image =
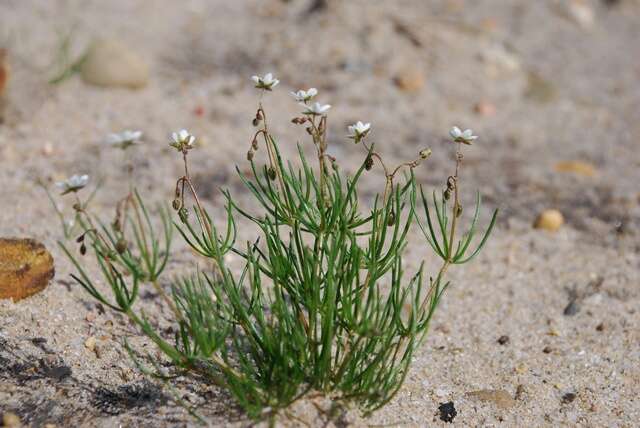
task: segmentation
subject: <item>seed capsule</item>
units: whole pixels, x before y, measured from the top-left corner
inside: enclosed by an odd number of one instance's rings
[[[366,170],[369,171],[372,169],[373,165],[373,160],[372,156],[368,155],[366,159],[364,165]]]
[[[252,121],[252,123],[254,127],[258,126],[260,122],[259,119],[255,118]]]
[[[450,199],[451,195],[451,191],[448,189],[446,189],[443,193],[443,197],[447,202]]]
[[[175,211],[179,210],[181,206],[181,202],[179,198],[175,198],[172,203],[172,206]]]
[[[396,220],[394,211],[391,211],[388,216],[387,219],[387,226],[391,227],[392,226],[395,224],[395,220]]]
[[[456,217],[460,217],[461,213],[462,215],[463,208],[461,204],[458,204],[456,210]]]
[[[274,168],[272,167],[271,166],[268,170],[268,176],[271,181],[272,179],[272,181],[276,179],[276,172]]]
[[[83,243],[80,247],[80,254],[84,256],[85,255],[87,250],[85,244]]]
[[[254,157],[254,152],[252,149],[247,152],[247,159],[248,161],[252,161]]]
[[[126,240],[122,238],[117,241],[115,248],[118,253],[119,254],[123,254],[127,249],[128,245]]]

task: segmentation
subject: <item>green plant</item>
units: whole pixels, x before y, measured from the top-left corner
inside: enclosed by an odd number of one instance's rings
[[[260,103],[253,122],[257,127],[247,155],[252,174],[237,173],[263,210],[255,214],[239,204],[228,191],[224,191],[226,226],[219,230],[197,196],[189,171],[189,153],[195,146],[195,137],[184,130],[173,134],[171,145],[183,156],[184,175],[177,180],[173,205],[179,216],[175,225],[186,243],[206,260],[205,267],[174,281],[170,304],[178,327],[173,342],[162,335],[134,307],[140,280],[153,278],[150,260],[157,260],[155,243],[148,251],[141,232],[134,232],[139,257],[118,249],[119,235],[102,226],[100,232],[89,222],[86,232],[105,281],[111,285],[114,301],[99,292],[77,258],[63,246],[80,274],[73,276],[93,297],[128,316],[179,369],[195,373],[226,389],[253,419],[276,414],[299,398],[318,392],[340,401],[354,402],[367,414],[388,403],[403,384],[415,351],[423,342],[436,309],[449,283],[444,279],[449,266],[469,262],[483,247],[494,225],[497,211],[477,244],[473,244],[480,207],[479,193],[471,225],[460,237],[459,169],[462,159],[461,144],[471,144],[476,137],[455,127],[451,133],[457,149],[455,171],[441,197],[428,198],[417,183],[413,172],[431,153],[422,149],[414,160],[390,168],[368,140],[370,125],[359,122],[349,127],[351,139],[365,149],[364,159],[354,175],[343,174],[335,159],[327,153],[327,126],[329,106],[310,102],[318,92],[314,88],[293,94],[305,109],[292,123],[305,127],[315,152],[313,167],[299,145],[299,164],[284,161],[274,136],[268,131],[266,111]],[[426,275],[424,260],[417,271],[407,275],[403,264],[410,233],[416,222],[424,234],[430,250],[443,261],[435,276]],[[374,199],[369,209],[362,208],[358,190],[363,176],[379,163],[385,178],[383,189]],[[236,231],[240,217],[255,224],[261,236],[253,242],[237,244]],[[270,75],[252,78],[259,90],[271,91],[279,82]],[[241,257],[245,266],[238,272],[230,268],[227,261],[230,254]],[[142,208],[150,242],[157,243],[147,212]],[[260,164],[255,158],[259,150],[266,152],[266,164]],[[167,380],[166,374],[156,369],[152,375]],[[165,235],[169,229],[164,215]]]

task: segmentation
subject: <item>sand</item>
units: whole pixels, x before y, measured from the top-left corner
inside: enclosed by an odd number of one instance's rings
[[[8,49],[12,72],[5,97],[4,123],[0,125],[0,237],[31,237],[44,243],[54,256],[57,274],[48,289],[23,301],[0,301],[0,413],[13,412],[30,426],[193,426],[197,424],[161,385],[143,379],[120,344],[125,336],[139,351],[157,351],[117,314],[103,310],[68,277],[73,270],[55,243],[63,237],[59,223],[38,181],[51,183],[74,173],[88,173],[105,181],[92,207],[104,217],[112,216],[114,202],[127,191],[123,155],[99,143],[110,132],[131,128],[144,131],[144,143],[133,152],[138,187],[153,201],[169,201],[181,164],[167,144],[169,132],[185,127],[201,138],[191,169],[206,204],[214,215],[223,211],[218,187],[228,187],[242,202],[251,203],[234,171],[236,163],[244,169],[258,95],[248,79],[252,74],[273,71],[283,83],[264,99],[273,132],[279,136],[285,153],[291,155],[304,133],[289,122],[299,109],[287,92],[315,85],[320,91],[319,100],[334,105],[330,118],[330,150],[347,171],[355,168],[363,152],[346,139],[346,125],[358,120],[372,122],[372,136],[390,161],[407,160],[428,145],[435,155],[416,172],[420,183],[440,190],[451,167],[452,149],[445,139],[451,125],[471,127],[480,138],[466,153],[462,178],[468,207],[476,187],[484,194],[484,222],[493,208],[501,209],[496,231],[482,254],[471,264],[451,270],[452,286],[442,303],[425,346],[417,353],[405,384],[392,403],[365,419],[352,409],[329,422],[309,401],[295,406],[296,419],[281,418],[281,424],[321,426],[449,426],[440,419],[438,405],[452,401],[456,410],[454,426],[635,426],[640,418],[640,244],[640,144],[640,60],[637,43],[640,26],[640,3],[634,0],[606,1],[329,1],[329,8],[309,14],[307,1],[47,1],[3,1],[0,5],[0,44]],[[71,56],[80,55],[95,37],[116,38],[143,57],[150,69],[149,85],[139,90],[93,87],[75,75],[58,85],[49,85],[62,39],[69,34]],[[221,391],[186,376],[175,381],[175,390],[213,426],[250,424]],[[560,210],[567,222],[555,233],[531,227],[542,209]],[[160,326],[168,326],[168,312],[150,289],[140,302]],[[179,241],[169,270],[176,274],[193,267],[193,259]],[[422,241],[412,238],[408,268],[415,267],[427,253]],[[497,402],[483,401],[479,390],[503,390]],[[364,187],[370,191],[381,185],[381,175],[368,175]],[[558,162],[587,162],[586,168],[557,168]],[[399,76],[425,79],[399,89]],[[84,345],[91,336],[96,341],[93,352]],[[71,199],[61,199],[69,213]]]

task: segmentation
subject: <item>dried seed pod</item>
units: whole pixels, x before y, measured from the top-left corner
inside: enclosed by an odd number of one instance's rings
[[[79,236],[76,240],[76,243],[82,243],[84,240],[85,236],[84,232],[83,234]]]
[[[448,201],[450,199],[451,195],[451,191],[448,189],[446,189],[443,193],[443,197],[445,201]]]
[[[396,219],[395,212],[392,210],[389,214],[387,218],[387,226],[391,227],[392,226],[395,224]]]
[[[115,246],[115,248],[118,253],[118,254],[122,254],[126,251],[128,247],[128,243],[127,242],[124,238],[120,238],[117,242]]]
[[[373,165],[373,157],[370,155],[369,154],[365,160],[365,161],[364,165],[366,170],[369,171],[372,169]]]
[[[181,205],[181,200],[177,197],[173,200],[172,205],[173,209],[177,211],[178,210],[180,209],[182,204]]]
[[[256,138],[255,137],[252,141],[251,146],[253,150],[258,150],[258,142]]]
[[[258,126],[260,122],[259,119],[255,118],[252,121],[252,123],[254,127]]]
[[[87,250],[85,245],[86,244],[82,243],[79,250],[80,254],[84,256],[85,255]]]
[[[253,149],[250,149],[247,153],[247,159],[248,161],[252,161],[254,157],[254,153]]]
[[[460,217],[463,211],[463,208],[461,204],[458,204],[456,208],[456,217]]]
[[[75,211],[81,211],[82,208],[79,203],[74,203],[72,207]]]
[[[269,167],[268,172],[268,176],[271,181],[275,180],[277,175],[276,176],[276,172],[275,168],[271,167]]]
[[[454,177],[453,176],[449,176],[447,180],[447,189],[451,191],[452,191],[455,189],[455,185],[456,181]]]

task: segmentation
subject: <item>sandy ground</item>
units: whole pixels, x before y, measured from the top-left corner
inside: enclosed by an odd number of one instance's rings
[[[356,120],[371,121],[377,146],[392,160],[406,160],[428,145],[435,156],[417,172],[420,182],[440,189],[451,165],[452,152],[444,137],[453,124],[473,128],[481,139],[467,151],[463,175],[469,203],[475,186],[485,195],[484,221],[493,207],[502,209],[496,232],[481,256],[472,264],[450,272],[454,284],[440,307],[430,338],[416,357],[404,388],[389,405],[365,420],[352,410],[329,422],[307,402],[295,410],[309,425],[449,426],[439,418],[438,405],[453,400],[457,413],[453,426],[636,426],[640,418],[640,228],[640,46],[640,3],[633,0],[587,1],[330,1],[330,8],[307,14],[307,1],[46,1],[0,0],[0,41],[8,50],[13,72],[5,98],[4,123],[0,125],[0,236],[32,237],[46,244],[56,260],[56,278],[44,292],[18,303],[0,301],[0,412],[14,412],[29,426],[189,426],[196,423],[162,388],[141,378],[119,343],[124,336],[140,349],[156,353],[121,317],[101,309],[69,278],[70,266],[56,245],[62,231],[37,179],[50,183],[73,173],[87,173],[106,181],[93,206],[107,217],[126,188],[122,154],[98,144],[107,133],[127,128],[144,130],[146,143],[134,152],[138,185],[150,199],[169,200],[181,164],[166,144],[169,132],[185,126],[202,139],[192,170],[211,212],[222,212],[217,186],[229,187],[242,202],[249,199],[234,172],[234,164],[244,165],[257,97],[247,77],[272,70],[283,82],[265,101],[274,133],[280,136],[286,153],[292,154],[302,133],[288,121],[298,110],[287,91],[315,85],[322,101],[331,103],[331,149],[345,169],[353,169],[363,153],[344,138],[346,125]],[[60,41],[69,33],[73,55],[79,55],[95,36],[118,38],[150,63],[150,83],[142,90],[95,88],[74,77],[58,85],[48,85]],[[180,395],[213,425],[249,424],[222,392],[187,377],[175,383]],[[534,218],[546,207],[562,211],[567,222],[556,234],[531,228]],[[472,398],[467,393],[483,389],[503,390],[516,400],[502,405]],[[558,161],[581,161],[594,165],[594,175],[557,171]],[[419,74],[425,81],[420,89],[400,90],[393,79],[404,74]],[[168,323],[151,290],[141,301],[160,325]],[[172,273],[193,266],[192,258],[177,244]],[[425,254],[422,242],[414,240],[408,267],[415,266]],[[97,354],[83,345],[90,336],[97,338]],[[372,173],[365,186],[380,186],[381,177]],[[474,111],[483,102],[484,114]]]

